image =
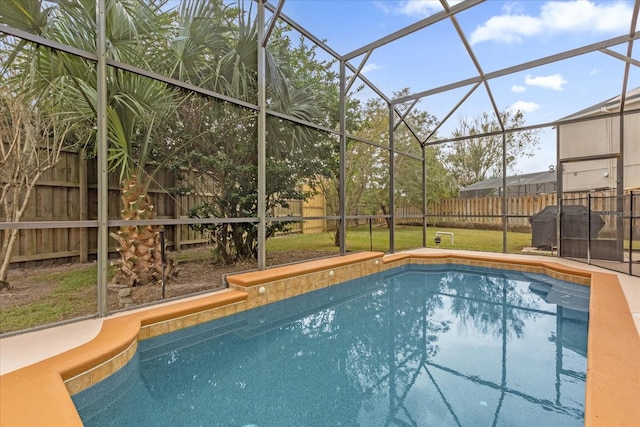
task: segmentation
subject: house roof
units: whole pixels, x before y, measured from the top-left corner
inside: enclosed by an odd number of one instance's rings
[[[592,116],[602,115],[613,112],[619,111],[621,95],[618,95],[607,100],[591,106],[570,115],[559,120],[559,122],[585,117]],[[627,108],[632,104],[638,103],[640,108],[640,87],[631,90],[626,93],[625,104]]]
[[[536,184],[551,183],[555,183],[557,180],[556,172],[543,171],[539,172],[531,173],[507,177],[507,187],[512,187],[522,185]],[[497,177],[477,182],[461,189],[461,191],[472,191],[497,188],[502,188],[502,177]]]

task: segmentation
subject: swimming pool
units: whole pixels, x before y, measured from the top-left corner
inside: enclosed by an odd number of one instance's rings
[[[140,342],[135,358],[114,375],[73,397],[85,425],[250,425],[267,426],[306,425],[583,425],[586,360],[588,288],[538,274],[473,267],[442,265],[407,265],[285,300]]]

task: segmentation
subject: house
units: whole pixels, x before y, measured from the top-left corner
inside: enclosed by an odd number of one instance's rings
[[[626,93],[622,125],[620,112],[621,96],[617,96],[560,119],[557,123],[558,150],[559,154],[558,162],[562,175],[561,192],[617,189],[618,179],[618,162],[623,163],[622,189],[640,188],[640,86]]]
[[[544,171],[511,176],[506,177],[507,197],[514,197],[553,193],[557,192],[556,175],[556,171],[552,169],[548,171]],[[467,198],[490,197],[502,195],[503,179],[500,177],[488,179],[474,183],[461,189],[459,195],[460,198]]]

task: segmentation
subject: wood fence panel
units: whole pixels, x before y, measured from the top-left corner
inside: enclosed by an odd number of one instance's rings
[[[302,217],[303,207],[303,202],[300,200],[293,200],[289,202],[289,208],[284,208],[279,206],[273,207],[269,215],[274,218],[291,216],[296,217]],[[301,233],[303,229],[302,221],[295,221],[289,224],[288,223],[287,231],[278,233],[277,234],[297,233]]]
[[[64,152],[58,165],[45,173],[36,186],[22,218],[24,222],[47,221],[96,220],[98,215],[97,190],[97,165],[95,159],[87,159],[80,153]],[[13,254],[12,262],[25,262],[60,259],[64,261],[74,259],[86,261],[88,256],[97,253],[97,229],[62,228],[58,229],[21,229]],[[428,204],[429,222],[469,222],[481,224],[502,224],[502,197],[486,197],[473,199],[447,199]],[[169,170],[160,170],[150,188],[150,195],[159,218],[186,218],[190,208],[210,200],[211,195],[182,194],[174,195],[170,190],[178,186],[175,176]],[[557,197],[555,193],[531,196],[511,197],[507,199],[508,214],[516,217],[509,219],[509,225],[529,226],[528,218],[548,206],[557,204]],[[304,203],[293,201],[290,209],[275,209],[273,215],[280,216],[322,217],[327,215],[326,204],[323,195],[317,195]],[[207,236],[186,225],[165,228],[168,245],[173,243],[177,249],[183,246],[207,243]],[[111,172],[108,178],[108,219],[119,219],[121,208],[119,175]],[[591,192],[593,211],[615,213],[617,209],[617,200],[613,192]],[[326,232],[328,220],[309,220],[292,223],[292,231],[307,233]],[[566,204],[582,205],[587,206],[587,193],[570,193],[563,196]],[[421,207],[400,205],[395,209],[398,216],[422,215]],[[606,214],[604,231],[609,232],[615,231],[618,223],[616,214]],[[206,188],[215,188],[214,182],[206,182],[206,176],[197,175],[198,181]],[[115,247],[115,241],[109,239],[109,246],[112,251]],[[117,232],[113,226],[108,232]]]
[[[304,220],[302,233],[306,234],[321,233],[327,231],[326,220],[310,220],[305,222]],[[305,217],[326,216],[326,210],[324,206],[305,206],[303,212],[303,216]]]

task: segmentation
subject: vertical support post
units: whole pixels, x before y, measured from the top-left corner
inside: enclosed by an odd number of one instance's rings
[[[616,193],[617,199],[616,215],[617,241],[617,257],[620,262],[624,262],[624,221],[623,217],[624,207],[624,145],[624,122],[625,118],[624,113],[624,105],[621,105],[619,119],[619,136],[620,140],[619,155],[617,159]]]
[[[587,246],[587,264],[591,264],[591,218],[592,198],[591,193],[589,193],[588,196],[588,225]]]
[[[428,207],[427,188],[427,173],[426,150],[426,144],[421,143],[422,155],[422,185],[423,207],[423,220],[422,229],[423,247],[427,247],[427,211]]]
[[[166,280],[165,274],[166,270],[166,251],[165,230],[163,226],[158,234],[160,234],[161,252],[161,258],[162,278],[161,282],[162,288],[162,299],[165,299]]]
[[[561,221],[563,197],[563,164],[560,159],[560,127],[557,125],[556,140],[556,192],[557,190],[556,199],[557,204],[556,223],[556,239],[557,251],[556,255],[559,259],[561,256],[561,238],[562,234],[561,225]]]
[[[87,220],[88,216],[88,196],[87,173],[86,149],[82,148],[78,154],[79,172],[79,181],[78,185],[79,191],[79,220],[82,221]],[[84,227],[80,229],[79,238],[79,259],[80,263],[84,263],[88,262],[88,229]]]
[[[340,218],[339,227],[339,235],[340,255],[346,255],[346,234],[347,230],[346,217],[346,147],[347,143],[346,138],[346,64],[344,60],[340,60],[340,97],[339,101],[340,105],[340,131],[339,154],[339,214]]]
[[[257,246],[258,250],[257,258],[259,270],[265,270],[266,261],[266,163],[266,83],[265,48],[262,42],[264,38],[265,30],[265,9],[264,0],[258,1],[258,7],[257,22],[258,20],[257,55],[258,105],[259,109],[258,114],[257,168],[258,167],[257,187],[258,242]]]
[[[395,178],[394,162],[395,156],[394,129],[394,110],[393,105],[388,104],[389,112],[389,191],[389,212],[390,216],[389,225],[389,253],[395,253],[395,190],[394,186]]]
[[[630,197],[629,210],[629,267],[629,271],[628,273],[631,277],[633,274],[633,248],[634,226],[633,228],[634,220],[634,194],[631,190],[629,197]]]
[[[502,190],[502,206],[503,240],[503,253],[507,253],[507,243],[508,221],[507,214],[508,216],[507,207],[507,179],[506,140],[506,134],[503,130],[502,135]]]
[[[101,317],[108,315],[107,300],[108,239],[108,160],[107,108],[106,61],[106,13],[105,0],[96,0],[97,54],[97,136],[98,190],[98,238],[97,259],[98,269],[97,276],[97,314]]]

